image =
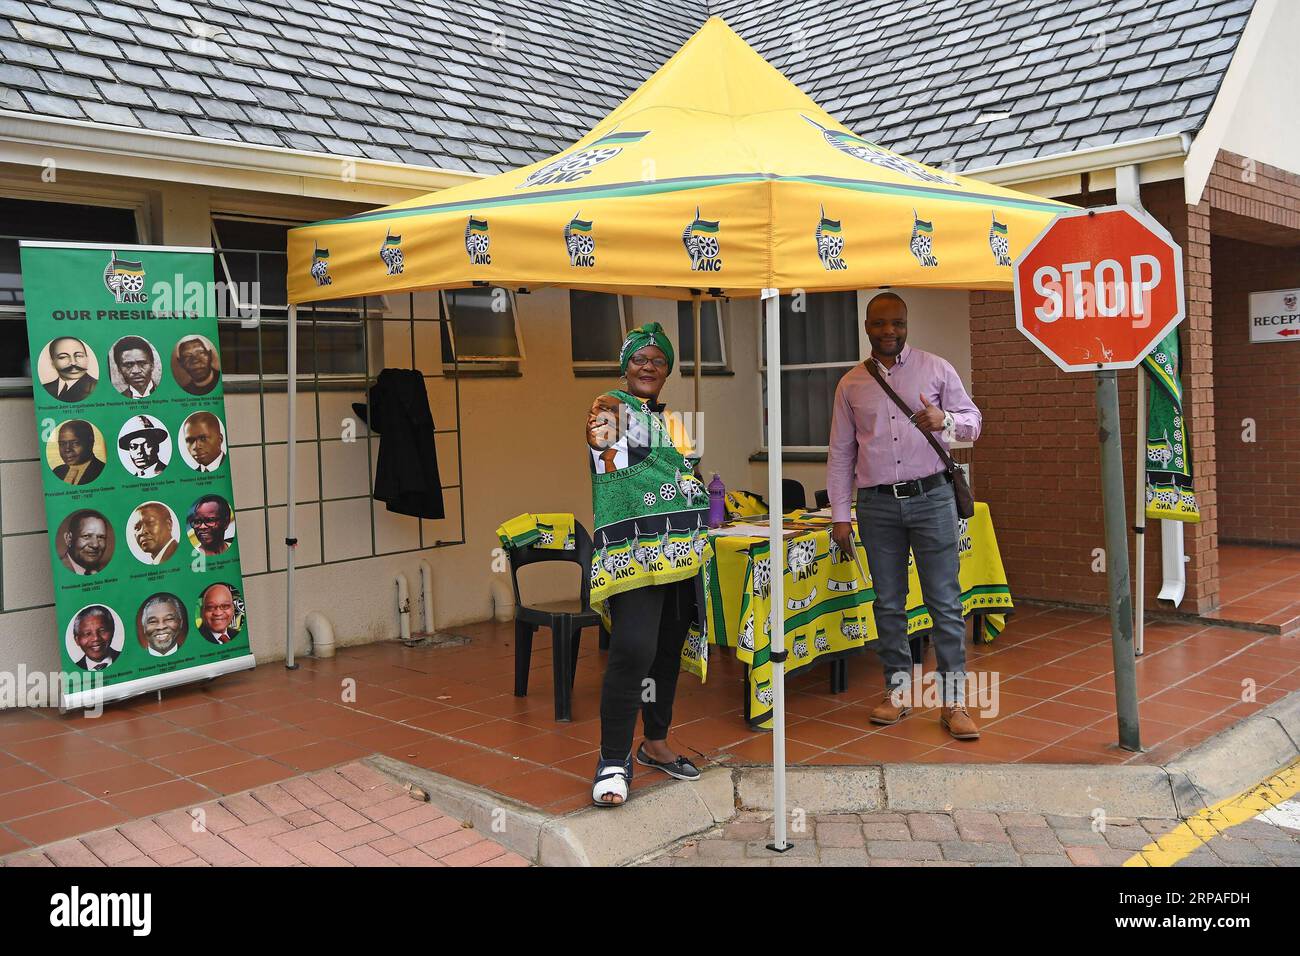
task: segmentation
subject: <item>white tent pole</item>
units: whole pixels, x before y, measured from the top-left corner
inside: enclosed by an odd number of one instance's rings
[[[297,543],[295,533],[296,428],[297,366],[297,306],[291,303],[288,308],[287,337],[287,409],[286,524],[286,601],[287,611],[285,649],[285,666],[289,669],[297,669],[294,657],[295,611],[295,551]]]
[[[694,410],[697,415],[700,411],[700,397],[702,370],[701,339],[701,303],[699,291],[693,291],[692,296],[692,306],[694,337]],[[699,428],[698,420],[694,427]]]
[[[1140,364],[1137,369],[1136,418],[1135,511],[1135,550],[1134,621],[1135,656],[1141,656],[1144,652],[1145,575],[1145,551],[1146,503],[1145,488],[1146,482],[1147,406],[1147,370]]]
[[[1145,578],[1145,510],[1147,419],[1147,371],[1139,364],[1137,372],[1136,411],[1136,444],[1134,524],[1135,538],[1134,596],[1134,646],[1136,657],[1144,653]],[[1116,202],[1142,209],[1139,171],[1137,166],[1127,165],[1115,169]]]
[[[781,852],[787,849],[785,726],[784,665],[784,547],[782,533],[782,454],[779,298],[778,289],[765,289],[762,294],[766,320],[767,364],[767,415],[770,600],[770,647],[773,663],[773,768],[775,840],[770,848]]]

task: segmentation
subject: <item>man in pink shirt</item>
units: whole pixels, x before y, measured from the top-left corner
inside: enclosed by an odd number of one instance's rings
[[[911,685],[913,665],[907,634],[908,553],[913,552],[924,600],[933,622],[931,634],[943,687],[942,723],[956,739],[977,739],[980,733],[965,707],[965,632],[959,580],[958,521],[953,489],[944,464],[920,430],[933,431],[945,447],[951,440],[975,441],[983,420],[949,361],[907,345],[907,308],[901,297],[885,291],[871,299],[865,323],[872,357],[884,381],[914,410],[910,418],[877,383],[864,362],[843,376],[836,389],[828,455],[827,487],[832,509],[833,539],[846,552],[853,546],[850,507],[856,485],[858,523],[876,596],[873,608],[879,637],[876,646],[884,668],[887,691],[884,700],[869,714],[872,723],[895,724],[910,712],[914,696]]]

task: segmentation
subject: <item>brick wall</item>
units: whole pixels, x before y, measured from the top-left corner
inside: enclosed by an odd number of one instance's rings
[[[1215,268],[1213,339],[1215,359],[1216,435],[1223,537],[1230,540],[1300,545],[1300,424],[1296,419],[1297,398],[1300,394],[1300,346],[1289,343],[1250,345],[1247,318],[1249,292],[1300,286],[1300,176],[1234,154],[1221,151],[1207,181],[1206,197],[1211,207],[1212,253]],[[1256,442],[1243,442],[1243,419],[1254,419]]]
[[[1106,575],[1092,571],[1096,549],[1104,548],[1094,376],[1086,373],[1063,374],[1016,330],[1011,294],[976,292],[971,295],[973,393],[984,414],[984,431],[972,454],[977,497],[989,502],[1014,596],[1095,605],[1107,603]],[[1210,330],[1209,234],[1208,209],[1189,209],[1184,202],[1182,181],[1143,186],[1142,203],[1184,247],[1189,316],[1182,328],[1186,393],[1197,473],[1196,488],[1206,520],[1199,526],[1189,526],[1186,539],[1189,556],[1188,595],[1182,610],[1208,610],[1218,602],[1214,496],[1214,427]],[[1136,371],[1119,374],[1127,520],[1132,524]],[[1154,608],[1160,580],[1158,532],[1147,549],[1147,605]],[[1069,198],[1078,205],[1094,206],[1114,203],[1113,191]]]
[[[1232,234],[1237,238],[1264,243],[1295,246],[1297,242],[1296,231],[1300,230],[1300,175],[1267,165],[1227,151],[1220,151],[1212,168],[1204,197],[1214,211],[1216,233]]]
[[[1211,241],[1215,268],[1213,338],[1215,361],[1216,429],[1221,537],[1231,540],[1300,545],[1300,342],[1249,344],[1248,293],[1255,291],[1300,287],[1300,248],[1271,246],[1216,236]],[[1255,442],[1243,442],[1243,419],[1255,422]]]

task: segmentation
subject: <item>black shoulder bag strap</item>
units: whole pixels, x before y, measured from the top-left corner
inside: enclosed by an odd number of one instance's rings
[[[974,512],[974,500],[963,470],[957,464],[930,431],[920,426],[913,418],[914,413],[910,408],[881,376],[874,359],[869,358],[864,363],[871,375],[887,394],[907,415],[933,448],[945,466],[945,470],[952,481],[959,518],[970,518]]]

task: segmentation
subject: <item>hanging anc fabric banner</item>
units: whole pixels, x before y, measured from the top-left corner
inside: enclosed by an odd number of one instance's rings
[[[21,253],[38,441],[38,465],[42,474],[61,665],[60,709],[82,708],[253,667],[233,503],[211,249],[24,242]]]
[[[1183,411],[1181,377],[1181,361],[1178,332],[1174,328],[1142,363],[1148,377],[1147,463],[1146,468],[1146,514],[1147,518],[1199,522],[1199,511],[1193,491],[1191,453]]]

